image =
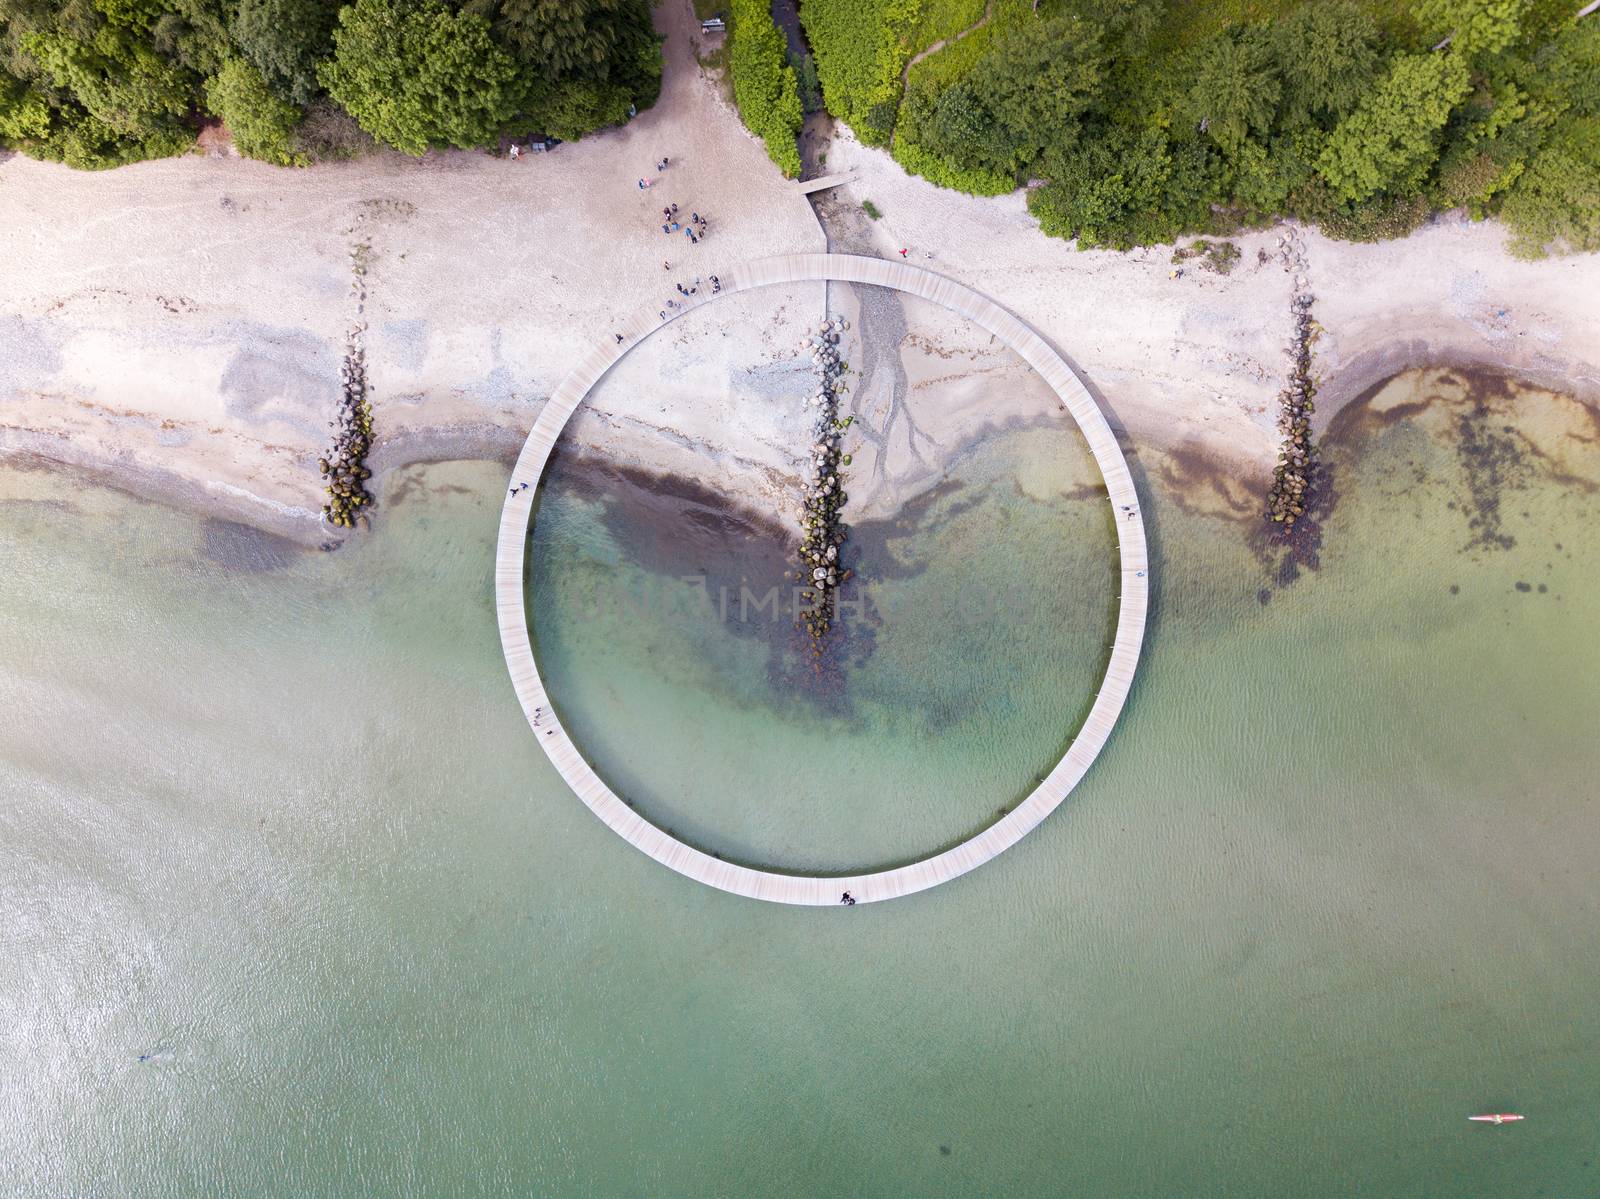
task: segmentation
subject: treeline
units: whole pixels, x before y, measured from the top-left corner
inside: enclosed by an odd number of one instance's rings
[[[1600,250],[1600,15],[1579,20],[1577,0],[1261,0],[1248,6],[1259,19],[1230,20],[1240,4],[1192,0],[803,0],[801,11],[828,108],[869,144],[888,145],[901,164],[941,185],[989,195],[1029,185],[1028,204],[1045,232],[1091,246],[1123,247],[1169,241],[1187,233],[1215,233],[1286,214],[1315,222],[1333,236],[1365,240],[1404,234],[1438,210],[1466,206],[1475,216],[1497,214],[1510,226],[1516,251],[1537,256],[1551,247]]]
[[[432,147],[493,145],[501,137],[542,133],[568,140],[627,119],[631,109],[655,102],[662,64],[647,0],[360,0],[344,6],[328,0],[0,0],[0,142],[33,156],[91,169],[180,153],[192,147],[207,118],[220,118],[243,154],[284,165],[354,154],[376,142],[416,155]]]
[[[796,139],[803,122],[803,111],[795,72],[788,62],[784,37],[773,22],[768,0],[732,0],[729,15],[730,23],[729,72],[732,78],[735,103],[743,123],[762,140],[771,159],[790,179],[799,175],[801,163]]]

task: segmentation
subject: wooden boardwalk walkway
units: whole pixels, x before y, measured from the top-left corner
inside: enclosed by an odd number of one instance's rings
[[[637,849],[689,878],[742,896],[790,904],[837,905],[846,890],[859,902],[881,901],[927,889],[972,870],[1015,844],[1057,807],[1087,771],[1105,743],[1128,696],[1141,651],[1148,596],[1147,550],[1139,498],[1114,434],[1089,393],[1060,356],[1022,321],[970,288],[908,263],[851,255],[795,253],[734,266],[720,276],[724,295],[771,285],[830,280],[882,286],[922,297],[959,313],[1004,342],[1047,380],[1083,433],[1105,479],[1118,536],[1120,591],[1116,631],[1105,673],[1088,716],[1068,750],[1039,786],[1007,814],[965,842],[906,866],[850,876],[813,876],[750,868],[719,859],[679,841],[653,825],[609,789],[580,754],[556,716],[537,669],[526,615],[525,586],[526,552],[537,487],[555,443],[573,412],[610,367],[636,344],[672,319],[715,298],[704,290],[660,320],[655,303],[616,328],[623,338],[620,344],[610,332],[581,359],[541,410],[515,465],[511,480],[531,485],[509,496],[501,516],[496,563],[496,602],[503,647],[513,685],[538,740],[561,776],[598,817]]]
[[[837,186],[850,181],[855,177],[852,173],[839,173],[801,181],[796,185],[801,194],[808,195]]]

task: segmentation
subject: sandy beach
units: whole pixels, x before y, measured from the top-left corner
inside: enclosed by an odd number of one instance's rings
[[[1031,323],[1077,367],[1143,467],[1179,481],[1197,456],[1236,465],[1237,487],[1206,489],[1219,513],[1247,516],[1276,451],[1275,398],[1284,378],[1291,278],[1276,259],[1278,228],[1236,236],[1241,261],[1226,278],[1191,265],[1174,279],[1170,248],[1082,253],[1035,230],[1021,194],[983,200],[933,188],[839,130],[826,168],[852,177],[819,202],[823,224],[796,185],[780,178],[704,69],[688,4],[658,9],[668,59],[661,102],[626,127],[517,162],[457,151],[287,170],[232,158],[194,156],[90,174],[11,155],[0,169],[0,451],[69,464],[132,489],[311,541],[325,540],[317,465],[337,396],[341,341],[353,323],[364,323],[376,424],[375,471],[445,457],[510,455],[585,341],[607,337],[620,315],[664,304],[674,285],[754,257],[821,249],[906,257],[984,292]],[[905,302],[869,312],[877,301],[817,287],[717,303],[653,337],[605,381],[569,434],[573,444],[630,465],[682,474],[760,508],[787,507],[804,444],[793,338],[829,306],[869,335],[854,405],[863,447],[852,503],[880,517],[932,482],[985,432],[1055,418],[1041,383],[984,337],[946,314]],[[1600,393],[1600,343],[1592,335],[1600,256],[1521,262],[1505,253],[1501,228],[1447,216],[1397,243],[1344,245],[1305,229],[1307,284],[1316,297],[1319,427],[1347,400],[1407,366],[1486,364],[1593,402]],[[705,213],[713,231],[699,246],[660,231],[661,206]],[[350,248],[372,246],[364,311],[350,294]],[[637,184],[662,154],[672,163],[647,191]]]

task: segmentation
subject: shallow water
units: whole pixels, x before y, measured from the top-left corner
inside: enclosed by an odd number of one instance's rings
[[[897,1195],[1582,1195],[1600,1188],[1592,1115],[1600,1104],[1598,674],[1599,449],[1569,401],[1414,375],[1338,420],[1328,446],[1337,493],[1315,569],[1283,587],[1234,524],[1187,512],[1188,497],[1155,481],[1148,502],[1159,592],[1140,677],[1118,733],[1071,800],[1012,852],[956,883],[906,901],[839,911],[794,911],[733,899],[686,882],[626,847],[566,791],[537,748],[504,677],[491,602],[492,550],[504,470],[459,462],[403,472],[372,537],[336,554],[304,553],[51,474],[0,472],[0,575],[1,810],[0,1191],[8,1194]],[[821,862],[922,852],[1012,798],[1083,701],[1110,535],[1083,500],[1043,434],[1013,434],[904,532],[861,530],[861,549],[912,567],[862,569],[868,586],[902,591],[914,617],[871,629],[836,676],[796,695],[773,629],[734,631],[696,616],[608,621],[592,673],[575,664],[599,643],[573,624],[610,573],[645,572],[661,545],[619,485],[552,489],[540,533],[560,533],[541,648],[583,742],[613,777],[647,779],[662,816],[729,851]],[[946,619],[933,601],[962,582],[952,549],[1029,600],[1015,647],[983,620]],[[789,776],[823,750],[851,766],[828,774],[856,806],[804,805]],[[1476,1109],[1526,1112],[1522,1126],[1483,1130],[1464,1121]],[[777,559],[736,543],[706,573]],[[877,795],[873,781],[909,774],[920,783]]]
[[[1114,625],[1114,542],[1099,473],[1074,431],[1064,429],[997,436],[954,469],[941,487],[894,520],[856,524],[842,559],[856,576],[843,587],[839,620],[820,660],[796,627],[797,587],[780,533],[751,522],[709,522],[694,512],[656,510],[641,485],[562,461],[547,475],[530,559],[529,617],[547,687],[574,740],[640,812],[713,853],[759,865],[840,872],[920,857],[973,834],[1030,791],[1062,755],[1096,690]],[[1011,560],[1021,555],[1034,566],[1028,577],[1016,577]]]

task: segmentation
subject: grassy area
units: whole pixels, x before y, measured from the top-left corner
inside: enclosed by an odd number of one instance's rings
[[[1155,54],[1165,54],[1196,45],[1233,24],[1273,21],[1313,0],[1170,0],[1169,12],[1154,38]],[[1412,12],[1415,0],[1361,0],[1361,6],[1370,14],[1387,37],[1404,46],[1413,43],[1418,35]]]
[[[996,34],[1020,20],[1033,17],[1030,0],[994,0],[994,12],[988,24],[940,50],[912,67],[908,79],[908,87],[920,83],[941,90],[966,74],[989,49]]]
[[[696,18],[703,21],[715,16],[727,17],[727,0],[694,0],[693,5]]]
[[[981,19],[985,10],[985,0],[923,0],[922,12],[909,36],[909,51],[914,56],[935,43],[952,37],[971,26]]]
[[[995,24],[991,20],[990,24],[947,46],[913,66],[908,75],[908,89],[919,84],[936,87],[941,90],[958,80],[972,68],[988,49],[993,39]]]

